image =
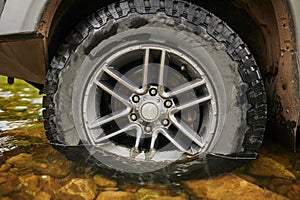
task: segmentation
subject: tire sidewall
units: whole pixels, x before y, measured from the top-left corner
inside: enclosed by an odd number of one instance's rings
[[[242,141],[247,130],[246,114],[250,107],[248,103],[246,94],[247,86],[242,80],[238,71],[238,63],[232,60],[230,56],[226,53],[225,47],[207,34],[204,28],[200,28],[185,22],[185,20],[179,22],[171,17],[164,16],[163,20],[154,23],[150,23],[135,29],[126,28],[119,26],[116,34],[104,39],[98,36],[117,24],[125,23],[136,17],[154,18],[152,15],[144,16],[137,14],[133,15],[108,24],[101,29],[97,30],[91,31],[89,35],[77,48],[72,54],[68,63],[64,69],[60,72],[58,89],[55,95],[56,109],[56,117],[58,132],[64,133],[64,140],[67,145],[75,145],[80,142],[89,143],[89,139],[86,135],[84,122],[82,119],[82,109],[84,92],[95,71],[99,70],[99,64],[117,52],[132,45],[155,44],[166,46],[188,54],[193,61],[200,64],[199,66],[213,85],[213,91],[217,101],[217,128],[207,150],[207,153],[213,153],[230,154],[238,151],[242,151]],[[170,23],[172,20],[177,22]]]

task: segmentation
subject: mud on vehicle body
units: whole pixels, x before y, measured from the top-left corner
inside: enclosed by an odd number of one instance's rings
[[[192,173],[198,164],[211,157],[210,165],[214,168],[225,160],[244,160],[256,158],[266,127],[277,131],[269,131],[286,142],[294,150],[299,114],[299,69],[298,62],[299,32],[297,11],[300,7],[297,1],[268,0],[264,1],[207,0],[191,2],[168,0],[140,0],[113,2],[91,1],[87,4],[83,1],[65,0],[36,1],[32,0],[24,1],[25,7],[21,8],[12,1],[2,1],[3,10],[0,20],[0,73],[9,77],[21,78],[33,84],[46,94],[44,98],[44,110],[45,126],[48,139],[57,146],[70,146],[61,151],[70,156],[76,151],[72,147],[84,146],[87,151],[79,157],[86,162],[130,173],[147,173],[159,170],[163,170],[170,175],[180,168],[180,177],[185,173]],[[12,25],[13,17],[11,13],[19,8],[23,21]]]

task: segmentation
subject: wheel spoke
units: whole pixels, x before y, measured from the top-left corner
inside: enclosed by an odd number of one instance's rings
[[[165,66],[168,61],[167,58],[166,50],[162,50],[161,55],[160,67],[159,72],[159,93],[162,94],[164,93],[164,85],[166,80],[164,80],[165,74]]]
[[[133,125],[132,129],[136,129],[136,137],[135,146],[131,149],[130,150],[130,156],[131,158],[135,158],[139,152],[139,149],[138,148],[141,140],[142,132],[143,132],[141,127],[137,124],[133,124]]]
[[[110,88],[111,87],[107,85],[103,83],[102,83],[99,81],[95,80],[94,83],[99,87],[105,91],[109,94],[114,97],[121,102],[127,106],[130,107],[131,105],[127,99],[120,94],[119,95],[116,91],[112,91],[114,90]]]
[[[143,132],[141,127],[140,126],[136,124],[136,128],[135,126],[137,133],[136,131],[136,136],[135,147],[133,148],[138,149],[141,139],[142,133]]]
[[[159,128],[161,129],[156,129],[152,134],[151,144],[150,147],[150,151],[148,152],[153,152],[155,143],[158,136],[158,134],[162,134],[163,135],[175,146],[181,151],[189,155],[194,155],[190,152],[189,152],[173,138],[172,137],[167,130],[163,129]]]
[[[142,88],[139,89],[135,91],[135,93],[140,94],[145,94],[147,91],[148,87],[149,65],[151,57],[150,50],[150,48],[146,48],[145,51],[143,65],[142,83]]]
[[[199,104],[205,103],[211,100],[213,98],[209,95],[204,97],[199,98],[196,100],[191,101],[177,107],[173,108],[171,112],[174,113],[178,112],[178,111],[186,109],[196,105]]]
[[[169,117],[171,118],[170,119],[175,126],[185,135],[200,147],[202,148],[204,145],[202,141],[202,138],[197,138],[198,134],[185,123],[183,122],[179,123],[177,119],[176,119],[174,115]]]
[[[201,86],[206,84],[205,80],[196,79],[192,81],[181,85],[173,89],[171,92],[165,93],[162,95],[164,98],[171,98],[175,96],[186,92],[193,89]]]
[[[138,86],[126,77],[112,67],[106,67],[104,70],[105,72],[113,78],[124,86],[126,87],[133,92],[135,92],[139,89]]]
[[[159,133],[161,132],[159,132],[160,128],[159,130],[153,131],[151,139],[150,149],[154,149],[154,146]]]
[[[160,133],[162,134],[172,143],[181,151],[187,153],[189,153],[184,149],[185,148],[181,146],[176,140],[171,137],[167,130],[161,129],[161,132]]]
[[[146,153],[145,161],[146,160],[151,160],[151,159],[154,155],[156,151],[155,152],[154,146],[158,136],[159,132],[158,130],[154,131],[153,131],[151,139],[150,147],[148,153]]]
[[[111,133],[110,134],[100,138],[96,138],[95,141],[97,143],[99,143],[111,138],[120,134],[126,131],[130,130],[137,129],[136,126],[138,125],[134,124],[131,124],[127,126],[126,127],[115,132]]]
[[[164,74],[165,66],[166,56],[166,52],[164,49],[161,54],[160,70],[159,73],[159,85],[162,86],[164,85]]]
[[[149,67],[150,55],[150,50],[148,47],[145,51],[144,59],[143,74],[143,89],[147,88],[148,80]]]
[[[104,124],[108,123],[112,121],[120,118],[125,116],[129,114],[131,109],[127,108],[127,109],[120,111],[115,112],[105,116],[97,119],[89,125],[89,129],[94,129],[99,127]]]

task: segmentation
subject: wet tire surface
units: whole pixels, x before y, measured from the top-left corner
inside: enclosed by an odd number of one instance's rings
[[[245,120],[239,129],[234,131],[230,137],[235,138],[234,143],[230,144],[240,153],[251,156],[255,155],[262,142],[266,119],[266,97],[262,80],[260,74],[253,57],[246,46],[234,31],[227,26],[224,22],[212,14],[205,10],[192,4],[184,2],[168,1],[152,1],[148,2],[140,0],[136,1],[126,1],[111,5],[91,15],[76,26],[74,30],[70,33],[65,42],[57,52],[57,55],[53,59],[47,74],[47,80],[45,91],[47,95],[44,99],[44,106],[46,109],[44,113],[46,133],[49,140],[57,146],[69,146],[80,145],[79,137],[76,133],[76,129],[74,125],[74,118],[71,109],[67,108],[72,100],[72,91],[73,83],[81,63],[85,56],[91,52],[99,42],[107,40],[120,32],[130,29],[139,29],[150,23],[151,19],[157,19],[166,20],[163,22],[153,22],[152,26],[160,26],[160,23],[168,28],[173,27],[178,31],[188,31],[203,38],[207,34],[212,47],[217,53],[220,49],[228,55],[232,62],[238,64],[228,67],[237,67],[236,69],[232,69],[236,74],[228,79],[234,79],[237,74],[246,86],[239,88],[241,95],[247,97],[236,100],[238,105],[233,105],[237,108],[242,107],[241,104],[246,104],[249,109],[245,111]],[[200,166],[193,167],[193,159],[189,164],[176,164],[169,167],[171,169],[163,169],[164,174],[170,174],[181,165],[184,168],[190,168],[189,173]],[[80,158],[86,163],[102,166],[102,163],[90,157],[88,153]],[[197,160],[198,164],[207,163],[206,158]],[[165,22],[169,20],[173,20],[175,24],[169,25]],[[70,153],[65,153],[74,158],[71,148],[69,148]],[[219,159],[218,165],[212,164],[216,166],[223,163],[223,159]],[[60,108],[66,108],[66,110],[61,111]],[[241,117],[236,115],[236,119]],[[122,26],[118,23],[123,22]],[[75,159],[78,158],[76,154]]]

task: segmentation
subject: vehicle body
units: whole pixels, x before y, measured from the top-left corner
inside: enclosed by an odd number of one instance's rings
[[[300,35],[300,2],[296,0],[203,0],[199,1],[189,0],[196,5],[200,6],[224,20],[242,39],[247,45],[255,58],[264,81],[267,97],[268,113],[267,128],[270,134],[281,139],[294,150],[296,146],[296,134],[299,120],[300,106],[300,65],[299,61]],[[55,53],[68,34],[84,17],[113,2],[94,0],[88,1],[78,0],[24,0],[20,1],[16,0],[0,0],[0,74],[15,78],[20,78],[31,83],[43,91],[48,67],[56,53]],[[160,1],[150,0],[146,1],[151,5]],[[133,2],[138,4],[139,0]]]

